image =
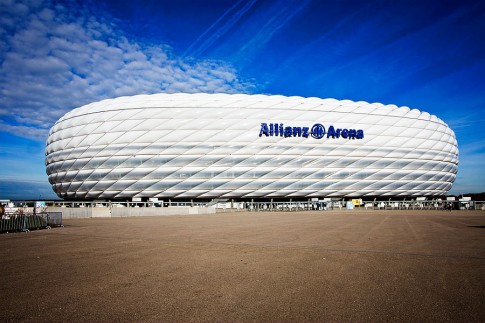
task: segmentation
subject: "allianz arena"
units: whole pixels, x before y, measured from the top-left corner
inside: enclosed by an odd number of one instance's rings
[[[92,103],[73,110],[62,117],[51,129],[46,144],[46,169],[50,183],[59,197],[74,200],[128,200],[134,198],[196,199],[313,198],[333,197],[430,196],[447,194],[456,178],[458,162],[457,142],[453,131],[441,120],[433,115],[406,107],[345,100],[259,95],[199,94],[156,94],[124,97]]]

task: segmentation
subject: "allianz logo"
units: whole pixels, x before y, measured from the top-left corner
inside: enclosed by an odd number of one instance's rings
[[[332,125],[328,126],[328,132],[322,124],[317,123],[311,127],[302,127],[286,126],[282,123],[261,123],[261,129],[260,127],[259,137],[265,136],[294,137],[302,137],[307,138],[310,136],[316,139],[328,138],[359,139],[364,139],[364,131],[359,129],[336,128]]]

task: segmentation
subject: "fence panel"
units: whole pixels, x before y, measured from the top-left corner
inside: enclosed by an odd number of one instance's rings
[[[0,220],[0,233],[12,232],[16,232],[21,231],[27,232],[32,229],[36,229],[49,228],[52,226],[62,226],[62,212],[47,212],[49,213],[30,214],[26,215],[24,214],[4,215]]]
[[[47,218],[42,214],[36,214],[34,215],[23,215],[24,219],[25,219],[24,226],[23,230],[39,229],[48,227],[47,222]]]
[[[4,215],[0,221],[0,232],[10,232],[21,231],[25,231],[25,216],[23,215]]]
[[[62,212],[46,212],[47,224],[47,225],[51,227],[58,226],[63,226],[62,221]]]

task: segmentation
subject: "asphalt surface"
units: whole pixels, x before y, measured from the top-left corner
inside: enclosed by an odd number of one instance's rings
[[[485,322],[485,211],[357,211],[338,211],[287,213],[234,213],[186,216],[64,220],[65,228],[0,235],[0,321],[9,322],[351,322]]]

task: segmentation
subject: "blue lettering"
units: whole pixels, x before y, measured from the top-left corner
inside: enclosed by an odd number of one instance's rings
[[[311,135],[314,139],[320,139],[325,137],[330,138],[358,139],[364,139],[364,131],[362,130],[339,128],[336,129],[333,125],[328,126],[328,132],[323,125],[318,123],[314,124],[311,128],[307,127],[298,127],[286,126],[282,123],[261,123],[261,126],[259,136],[275,136],[286,137],[302,137],[307,138]]]
[[[302,131],[302,137],[308,138],[309,136],[309,127],[303,127],[302,129],[303,133]]]
[[[354,129],[350,129],[348,132],[349,139],[355,139],[356,135],[356,130]]]
[[[357,139],[362,139],[364,138],[364,134],[363,130],[357,130],[356,140]]]
[[[291,137],[292,135],[292,128],[288,126],[284,128],[284,137]]]
[[[264,135],[269,136],[269,132],[268,125],[266,123],[262,123],[261,126],[260,132],[259,134],[260,138],[264,133]]]

